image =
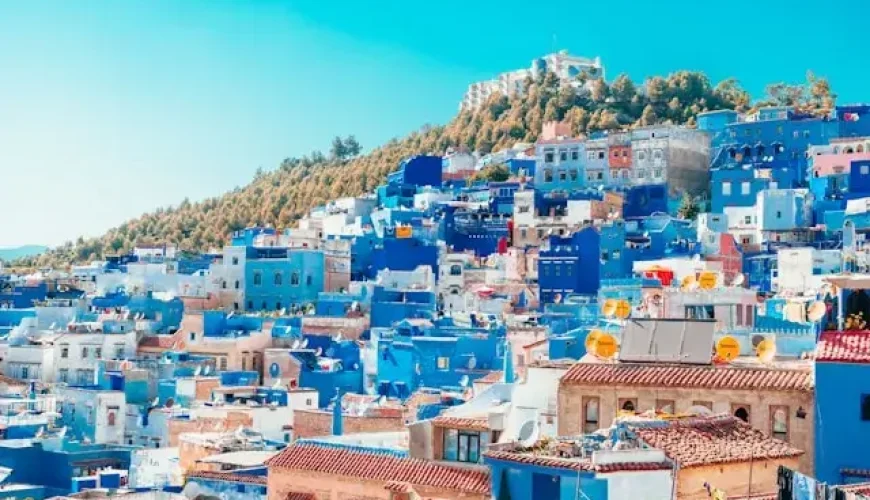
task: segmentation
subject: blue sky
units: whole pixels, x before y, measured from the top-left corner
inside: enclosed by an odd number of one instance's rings
[[[863,0],[830,0],[824,3],[771,0],[730,0],[725,8],[687,0],[667,2],[623,1],[617,11],[610,2],[551,1],[546,5],[509,0],[420,2],[153,0],[110,2],[0,2],[0,194],[4,213],[0,218],[0,247],[29,243],[58,244],[81,235],[95,236],[127,219],[160,206],[212,196],[246,183],[258,167],[273,168],[285,157],[327,149],[332,136],[354,134],[368,148],[423,125],[449,121],[468,83],[506,70],[527,67],[531,59],[557,48],[586,56],[601,55],[609,77],[625,72],[636,80],[681,69],[704,70],[714,81],[733,76],[756,95],[771,81],[802,81],[807,68],[829,78],[842,103],[870,99],[867,37],[848,22],[870,14],[870,7]]]

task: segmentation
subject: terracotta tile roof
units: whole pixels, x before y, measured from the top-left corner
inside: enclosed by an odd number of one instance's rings
[[[781,369],[761,367],[712,366],[653,364],[607,363],[603,364],[575,363],[561,379],[561,385],[608,385],[615,386],[664,387],[718,389],[768,390],[812,392],[813,388],[812,374],[811,370],[795,369]]]
[[[285,496],[285,500],[316,500],[316,496],[312,493],[294,492],[290,492]]]
[[[404,482],[396,481],[391,481],[386,484],[385,489],[392,492],[399,493],[410,493],[414,491],[413,486],[408,483]]]
[[[433,426],[476,431],[489,431],[489,423],[487,418],[473,417],[461,417],[439,416],[432,420]]]
[[[565,469],[576,471],[592,471],[603,473],[634,471],[669,470],[674,466],[667,462],[628,462],[593,465],[590,459],[569,459],[552,456],[535,455],[531,453],[504,451],[491,451],[483,453],[485,457],[492,459],[545,467]]]
[[[699,417],[668,421],[625,422],[642,440],[652,447],[662,450],[669,458],[678,462],[681,468],[717,464],[800,456],[804,453],[785,442],[767,437],[759,430],[735,417],[727,415],[709,417]]]
[[[192,471],[187,474],[188,479],[193,478],[197,478],[235,482],[239,482],[253,484],[266,485],[267,481],[266,476],[259,476],[243,474],[236,474],[229,472],[199,471]]]
[[[165,349],[169,349],[173,347],[175,343],[175,337],[172,335],[157,335],[153,336],[147,336],[142,338],[139,343],[139,347],[160,348]]]
[[[418,459],[396,457],[387,453],[370,452],[315,445],[306,443],[289,446],[265,462],[270,469],[284,469],[310,471],[326,474],[377,480],[388,482],[395,481],[456,491],[489,495],[490,491],[490,480],[488,471],[476,468],[458,468],[439,463]]]
[[[849,363],[870,363],[870,331],[848,331],[844,332],[823,332],[817,345],[815,361]]]

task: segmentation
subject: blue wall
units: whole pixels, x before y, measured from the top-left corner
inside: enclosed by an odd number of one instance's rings
[[[817,362],[815,368],[815,398],[816,404],[814,421],[815,425],[815,475],[818,480],[833,484],[840,484],[844,482],[840,474],[841,468],[870,469],[870,421],[861,421],[861,406],[862,396],[870,394],[870,365],[821,362]]]
[[[528,465],[515,462],[495,460],[484,457],[484,463],[491,469],[492,493],[494,498],[504,498],[538,500],[575,500],[581,497],[589,500],[608,500],[608,484],[606,479],[595,479],[593,472],[579,472],[571,470]],[[502,488],[508,488],[509,494],[503,493]],[[577,491],[583,491],[581,496]]]
[[[563,297],[570,293],[591,295],[597,293],[599,287],[600,257],[599,253],[600,243],[600,237],[598,231],[592,228],[586,228],[568,237],[551,236],[549,240],[549,249],[540,249],[538,265],[538,277],[540,289],[540,300],[542,304],[553,302],[555,297],[558,293]]]
[[[248,310],[277,310],[316,301],[317,295],[324,290],[324,255],[322,251],[294,249],[287,252],[287,258],[247,260],[246,267],[245,297]]]

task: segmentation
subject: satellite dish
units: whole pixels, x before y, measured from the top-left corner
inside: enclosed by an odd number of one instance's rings
[[[469,370],[474,370],[476,366],[477,362],[477,361],[475,356],[471,356],[468,360],[467,366]]]
[[[825,315],[827,311],[827,307],[825,303],[821,301],[815,301],[808,307],[807,314],[807,318],[812,322],[817,322],[821,320]]]
[[[156,397],[152,402],[150,406],[153,408],[159,405],[159,397]]]
[[[527,420],[520,428],[518,435],[518,443],[525,448],[530,448],[534,446],[538,440],[539,428],[537,422],[534,420]]]
[[[315,352],[318,357],[322,356],[323,352],[322,348],[320,347],[318,347]]]
[[[602,335],[605,333],[599,329],[592,329],[587,335],[585,342],[586,352],[593,352],[595,344]]]
[[[776,345],[774,341],[769,339],[766,339],[760,342],[756,348],[756,353],[758,358],[764,363],[768,363],[772,362],[776,354]]]
[[[292,349],[294,350],[299,349],[301,343],[299,339],[295,339],[292,344]]]
[[[733,336],[727,335],[723,337],[716,343],[715,348],[717,357],[722,360],[728,362],[739,356],[740,350],[739,342]]]
[[[273,384],[272,389],[280,389],[282,386],[281,381],[280,379],[276,379],[275,383]]]
[[[281,308],[279,312],[280,317],[281,316],[285,316],[286,314],[286,308]]]
[[[619,300],[616,305],[616,310],[615,312],[617,317],[621,319],[625,319],[629,317],[631,313],[632,308],[630,303],[626,300]]]
[[[554,297],[553,301],[554,301],[555,304],[558,304],[562,302],[562,295],[561,293],[557,293]]]
[[[305,338],[301,341],[300,348],[306,349],[310,341],[307,338]]]
[[[741,273],[736,275],[732,281],[731,285],[735,287],[739,287],[743,285],[745,281],[745,276]]]
[[[228,319],[232,318],[235,314],[234,310],[233,312],[232,310],[227,316],[226,318]]]
[[[698,288],[698,283],[694,275],[688,275],[682,279],[680,287],[682,291],[693,291]]]
[[[459,385],[464,388],[468,386],[470,381],[468,375],[463,375],[459,381]]]
[[[596,356],[603,359],[611,359],[616,353],[618,349],[618,344],[616,338],[612,335],[605,333],[603,333],[596,341],[593,345],[593,351]]]
[[[613,299],[607,299],[604,304],[603,309],[602,307],[602,312],[605,317],[612,317],[615,315],[617,306],[617,301]]]
[[[196,377],[200,376],[202,372],[202,368],[201,366],[197,366],[194,371],[194,377]]]
[[[203,373],[205,375],[209,375],[211,371],[211,367],[210,365],[206,365],[204,368]]]
[[[700,273],[699,277],[697,281],[700,288],[704,290],[710,290],[716,287],[718,283],[719,279],[718,273],[711,271],[705,271]]]

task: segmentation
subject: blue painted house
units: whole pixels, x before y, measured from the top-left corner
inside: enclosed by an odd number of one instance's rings
[[[818,480],[832,484],[842,484],[858,481],[848,471],[870,469],[870,412],[870,333],[865,332],[825,332],[820,336],[815,362],[815,475]]]
[[[554,302],[557,296],[562,297],[573,294],[593,295],[597,293],[600,282],[599,248],[601,238],[597,229],[588,227],[566,237],[551,235],[547,246],[540,248],[538,263],[538,276],[540,291],[541,304]]]
[[[254,311],[259,310],[279,311],[296,307],[315,301],[318,294],[324,290],[325,275],[324,271],[325,261],[324,254],[321,250],[276,248],[261,248],[249,247],[245,269],[245,287],[246,309]]]

